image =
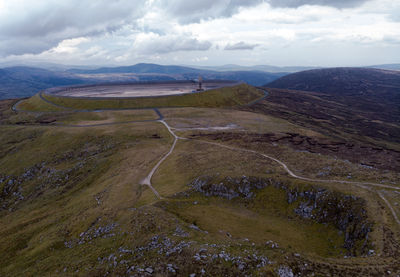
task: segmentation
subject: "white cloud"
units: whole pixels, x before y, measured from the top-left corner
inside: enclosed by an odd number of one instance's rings
[[[70,54],[78,52],[79,50],[78,45],[84,42],[88,42],[90,40],[89,39],[84,37],[80,37],[80,38],[67,39],[62,41],[55,47],[51,50],[55,53],[61,54],[62,53],[66,53]]]

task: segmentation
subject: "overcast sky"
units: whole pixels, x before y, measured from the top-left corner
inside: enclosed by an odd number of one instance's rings
[[[233,64],[246,65],[268,64],[282,66],[286,65],[323,66],[356,66],[389,63],[400,63],[400,0],[95,0],[0,0],[0,63],[11,62],[19,63],[36,61],[80,65],[126,65],[144,62],[164,64],[215,65]]]

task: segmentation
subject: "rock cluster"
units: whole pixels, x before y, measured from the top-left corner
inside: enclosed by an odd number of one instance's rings
[[[224,250],[225,246],[213,244],[212,245],[206,244],[195,246],[196,242],[176,241],[162,235],[154,235],[146,245],[140,246],[130,249],[127,247],[120,247],[117,252],[109,254],[108,256],[98,258],[98,262],[111,268],[124,268],[124,273],[130,276],[163,275],[171,275],[182,274],[186,270],[190,270],[188,267],[196,268],[195,272],[189,273],[193,276],[203,276],[207,274],[206,269],[213,265],[216,266],[223,264],[235,269],[238,272],[245,274],[264,267],[272,263],[267,257],[254,251],[245,250],[242,256],[234,255]],[[149,257],[155,257],[154,253],[160,257],[165,257],[166,263],[158,262],[155,264],[149,261]],[[185,258],[183,260],[177,259],[177,257]]]
[[[299,191],[295,189],[288,190],[287,195],[288,203],[293,203],[295,200],[300,202],[294,212],[304,218],[311,219],[319,223],[325,223],[332,224],[344,234],[345,239],[344,248],[348,250],[348,255],[357,255],[357,251],[361,251],[361,254],[366,254],[369,252],[368,245],[369,247],[368,235],[371,231],[372,225],[368,220],[367,214],[364,208],[365,204],[363,199],[353,196],[322,189],[313,188],[303,191]],[[362,242],[360,250],[356,248],[357,242]]]
[[[244,176],[237,178],[226,177],[223,181],[217,181],[217,179],[207,176],[203,176],[198,178],[197,178],[192,182],[189,185],[193,190],[201,193],[207,196],[215,196],[225,198],[230,200],[239,197],[248,199],[253,198],[255,194],[254,190],[264,188],[269,185],[268,179],[266,179],[255,177],[250,177]]]
[[[55,188],[64,187],[68,184],[79,181],[78,175],[83,174],[82,169],[90,162],[94,160],[92,158],[99,154],[112,149],[115,145],[103,139],[94,147],[90,147],[90,144],[84,145],[84,149],[80,149],[80,151],[72,151],[66,152],[59,156],[55,157],[50,161],[44,161],[27,168],[19,175],[9,175],[0,173],[0,197],[1,203],[0,210],[7,210],[12,211],[14,206],[21,201],[40,195],[48,188]],[[56,167],[64,162],[72,163],[73,166],[60,170]]]
[[[294,275],[291,268],[290,268],[286,266],[280,266],[277,271],[278,276],[281,277],[294,277]]]
[[[68,248],[72,248],[76,245],[80,245],[82,244],[89,243],[93,240],[97,238],[107,238],[112,237],[116,235],[113,231],[116,226],[117,228],[118,224],[116,223],[110,223],[110,224],[103,226],[91,226],[87,231],[83,232],[79,235],[79,238],[64,242],[64,245]]]

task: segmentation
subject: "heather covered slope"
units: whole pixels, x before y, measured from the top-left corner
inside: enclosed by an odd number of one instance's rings
[[[390,149],[399,150],[396,144],[400,142],[400,72],[374,69],[350,68],[335,68],[331,69],[312,70],[288,75],[268,84],[270,94],[268,101],[264,101],[253,107],[266,113],[285,118],[297,123],[335,136],[342,141],[353,140]]]
[[[369,97],[380,95],[380,94],[396,96],[400,85],[400,72],[395,71],[367,68],[327,68],[325,69],[318,69],[299,72],[284,76],[266,85],[270,87],[277,88],[297,90],[329,93],[336,96],[345,95],[351,96],[362,95]]]
[[[400,72],[394,71],[365,68],[333,68],[329,69],[321,69],[305,71],[288,75],[267,84],[268,87],[275,88],[304,91],[317,92],[326,94],[326,99],[350,106],[355,109],[362,111],[374,113],[374,116],[385,115],[378,118],[389,121],[398,122],[400,118]]]

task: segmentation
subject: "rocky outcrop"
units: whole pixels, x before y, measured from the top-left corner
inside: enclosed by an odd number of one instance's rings
[[[0,210],[14,211],[16,205],[22,201],[42,195],[46,190],[59,188],[68,189],[81,180],[90,172],[90,166],[93,166],[96,161],[95,157],[113,149],[115,144],[104,139],[94,146],[87,144],[77,151],[68,151],[59,156],[54,157],[51,161],[44,161],[36,164],[28,168],[25,168],[23,172],[18,175],[4,174],[0,173]],[[61,165],[66,163],[73,164],[63,169],[58,169]],[[89,170],[87,171],[83,170],[86,166]]]
[[[207,196],[215,196],[225,198],[230,200],[238,197],[245,198],[249,199],[255,196],[254,189],[260,189],[265,188],[269,184],[267,179],[264,179],[256,177],[250,177],[244,176],[236,178],[227,177],[220,182],[218,182],[215,178],[208,176],[204,176],[196,179],[191,183],[189,184],[192,188],[194,190],[203,194]]]
[[[103,257],[98,257],[99,264],[108,265],[109,269],[121,268],[125,270],[121,272],[121,276],[149,276],[144,273],[153,274],[160,276],[253,276],[256,272],[273,263],[269,258],[255,249],[248,249],[244,250],[245,255],[238,255],[229,251],[225,245],[221,244],[199,244],[195,241],[175,240],[163,235],[154,235],[147,244],[141,245],[134,248],[127,246],[121,246],[115,252]],[[157,255],[162,256],[155,261],[149,260],[149,257],[157,257]],[[161,263],[160,259],[163,259]]]
[[[304,219],[311,220],[323,224],[331,224],[337,228],[344,236],[344,242],[343,246],[347,251],[347,256],[356,256],[362,254],[368,254],[369,250],[369,233],[371,232],[372,224],[369,220],[365,208],[365,201],[361,198],[317,187],[311,185],[301,189],[299,187],[283,183],[279,181],[267,178],[251,177],[244,176],[236,178],[229,177],[221,178],[206,176],[195,178],[189,185],[194,192],[199,192],[208,197],[212,196],[219,197],[231,200],[237,198],[249,201],[255,197],[258,190],[271,186],[277,189],[284,190],[287,196],[287,204],[295,206],[293,212]]]
[[[304,191],[300,191],[296,188],[287,191],[288,204],[296,201],[300,202],[294,212],[304,218],[312,219],[319,223],[325,223],[332,224],[343,233],[345,238],[344,247],[349,251],[348,255],[356,256],[357,254],[366,254],[368,251],[368,235],[371,231],[372,225],[368,220],[366,210],[364,209],[365,201],[361,198],[350,195],[345,195],[339,192],[329,191],[324,189],[312,188]],[[361,243],[361,248],[357,250],[356,243]],[[361,253],[356,252],[361,250]]]

